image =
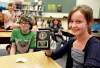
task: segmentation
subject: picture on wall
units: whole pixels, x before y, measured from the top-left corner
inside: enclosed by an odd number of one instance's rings
[[[62,12],[62,10],[63,6],[60,4],[48,4],[48,11],[53,12]]]

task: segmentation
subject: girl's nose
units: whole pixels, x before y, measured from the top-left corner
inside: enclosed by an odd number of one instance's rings
[[[78,25],[74,22],[72,23],[71,24],[72,27],[76,27]]]

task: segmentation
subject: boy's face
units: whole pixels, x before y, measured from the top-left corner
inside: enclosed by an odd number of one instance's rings
[[[26,31],[29,30],[30,26],[28,22],[22,21],[24,22],[20,23],[20,27],[22,31]]]
[[[10,11],[14,10],[16,6],[14,4],[11,6],[12,5],[8,6],[8,8]]]

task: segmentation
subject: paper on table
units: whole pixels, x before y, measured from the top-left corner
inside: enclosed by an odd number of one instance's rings
[[[16,63],[23,63],[28,61],[26,58],[22,57],[17,59],[16,58]]]

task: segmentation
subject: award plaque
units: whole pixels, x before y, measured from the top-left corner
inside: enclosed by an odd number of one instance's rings
[[[39,49],[49,49],[50,47],[50,31],[48,30],[40,30],[38,31],[37,32],[36,44],[36,48]]]

